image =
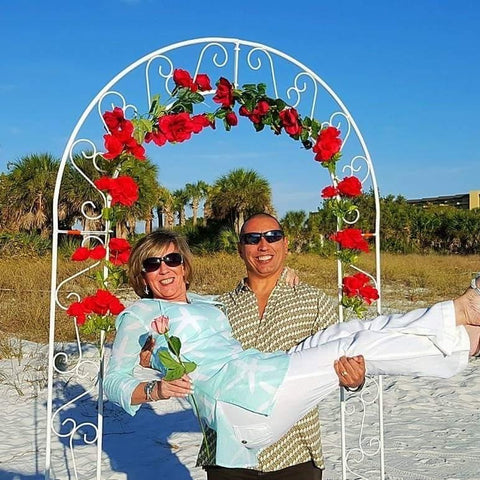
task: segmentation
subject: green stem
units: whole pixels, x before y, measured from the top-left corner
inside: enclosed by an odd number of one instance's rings
[[[206,450],[209,460],[210,458],[210,451],[207,438],[206,436],[206,432],[204,428],[203,422],[199,413],[198,405],[193,394],[189,397],[191,397],[194,408],[202,433],[205,443]],[[175,352],[175,357],[176,355],[177,360],[183,367],[184,365],[179,353],[177,354],[173,348],[170,349]],[[165,332],[164,335],[167,341],[167,344],[171,347],[170,338],[167,332]],[[184,368],[184,374],[186,371]]]
[[[199,412],[198,407],[194,396],[192,393],[191,397],[196,415],[200,426],[205,443],[206,450],[209,460],[211,455],[206,434],[204,427],[203,422],[199,414]]]

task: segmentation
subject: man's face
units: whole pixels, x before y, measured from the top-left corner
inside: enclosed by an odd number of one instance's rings
[[[238,247],[238,251],[246,266],[248,276],[252,275],[265,278],[275,276],[279,276],[284,268],[285,260],[288,250],[288,240],[284,238],[276,242],[268,243],[266,238],[262,237],[258,244],[249,245],[240,243]],[[274,218],[260,216],[250,219],[244,226],[243,233],[263,233],[268,231],[282,229]]]

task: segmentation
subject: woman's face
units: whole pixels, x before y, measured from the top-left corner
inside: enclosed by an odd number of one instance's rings
[[[184,267],[183,263],[176,267],[169,267],[163,260],[158,269],[152,272],[143,272],[143,277],[154,297],[171,301],[186,301],[186,286],[184,278]],[[179,253],[175,245],[171,242],[167,248],[159,251],[155,256],[162,257],[171,253]]]

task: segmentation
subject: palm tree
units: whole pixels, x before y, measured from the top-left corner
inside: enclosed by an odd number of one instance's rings
[[[185,189],[176,189],[172,194],[174,201],[174,208],[178,215],[178,219],[180,227],[185,225],[185,208],[188,202],[189,197]]]
[[[122,166],[121,175],[129,175],[135,179],[139,188],[139,197],[136,203],[130,208],[120,207],[116,208],[115,233],[117,237],[126,238],[129,234],[134,233],[137,221],[142,220],[146,221],[145,228],[146,233],[152,230],[153,210],[158,203],[159,187],[157,180],[157,168],[148,158],[144,161],[133,161],[127,160]],[[93,217],[98,216],[101,212],[103,205],[101,196],[94,186],[89,183],[76,168],[68,163],[60,193],[61,198],[64,198],[68,213],[66,217],[81,220],[84,231],[102,229],[103,222],[101,218],[94,221]],[[93,181],[104,175],[113,176],[116,167],[113,163],[107,162],[98,156],[96,163],[102,171],[97,170],[93,161],[91,151],[84,154],[74,154],[73,162],[87,178]]]
[[[290,241],[290,246],[296,253],[300,253],[305,245],[308,241],[306,227],[307,216],[305,211],[302,210],[298,211],[288,211],[282,219],[281,222],[284,230]]]
[[[190,201],[190,205],[192,209],[192,223],[195,227],[197,223],[198,212],[199,206],[201,200],[206,197],[208,190],[208,184],[201,180],[200,180],[193,184],[187,183],[185,187],[185,191]]]
[[[43,154],[35,154],[24,157],[8,166],[10,172],[7,176],[8,201],[6,207],[6,215],[15,230],[35,231],[43,236],[47,236],[52,228],[52,206],[54,189],[60,161],[47,152]]]
[[[159,222],[159,227],[172,228],[174,224],[174,200],[170,191],[164,186],[160,186],[157,201],[157,214]]]
[[[271,188],[267,180],[253,170],[246,170],[241,168],[232,171],[216,180],[211,198],[212,209],[215,216],[221,219],[230,219],[236,233],[238,234],[246,216],[259,212],[265,212],[269,213],[273,212]]]
[[[62,180],[59,197],[62,199],[63,211],[61,215],[68,229],[77,221],[81,222],[82,230],[87,231],[93,231],[102,229],[103,222],[101,218],[95,219],[100,216],[103,205],[102,197],[95,187],[88,182],[82,175],[79,170],[92,182],[100,177],[103,174],[97,170],[91,157],[93,152],[85,152],[85,154],[74,154],[71,162],[66,164],[64,176]]]

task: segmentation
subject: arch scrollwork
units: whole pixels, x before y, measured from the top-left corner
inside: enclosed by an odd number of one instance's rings
[[[86,109],[67,142],[56,186],[57,192],[62,181],[65,163],[69,160],[73,168],[92,189],[85,197],[80,208],[83,218],[91,223],[77,233],[81,238],[81,245],[87,245],[91,242],[104,247],[108,251],[111,221],[107,220],[98,228],[93,227],[102,217],[101,211],[111,206],[109,196],[97,188],[73,152],[80,149],[82,159],[92,163],[93,169],[101,175],[106,173],[99,160],[102,153],[93,140],[77,137],[79,130],[90,116],[109,133],[103,114],[107,105],[121,108],[126,116],[140,114],[136,106],[145,103],[149,112],[155,94],[153,86],[159,83],[164,94],[171,96],[174,89],[173,74],[176,68],[186,68],[175,63],[173,54],[175,50],[192,48],[194,61],[193,78],[202,73],[224,69],[232,63],[233,71],[232,84],[237,87],[242,78],[253,72],[261,72],[277,100],[280,80],[289,79],[285,88],[287,98],[291,103],[291,107],[302,109],[301,115],[313,117],[320,98],[323,93],[335,107],[324,126],[337,126],[342,132],[342,163],[346,157],[350,158],[342,168],[342,172],[351,175],[362,173],[361,182],[372,181],[377,196],[375,180],[369,154],[359,130],[347,109],[332,89],[317,75],[305,66],[283,53],[258,43],[234,39],[212,37],[187,41],[162,48],[151,53],[127,67],[101,89]],[[75,358],[66,352],[55,352],[51,344],[49,355],[49,397],[47,403],[48,436],[46,458],[46,479],[50,479],[51,465],[51,433],[62,439],[68,438],[77,477],[74,440],[84,428],[90,432],[81,434],[84,444],[96,444],[101,454],[101,416],[96,423],[88,421],[79,421],[69,415],[69,409],[78,402],[98,392],[98,401],[102,403],[103,355],[103,340],[98,361],[85,358],[77,326],[75,323],[76,347],[77,351]],[[366,435],[365,410],[376,402],[381,394],[381,389],[375,381],[377,390],[376,394],[368,387],[354,397],[361,405],[361,433],[356,446],[345,452],[343,456],[346,471],[353,473],[354,469],[350,467],[371,455],[383,455],[383,436]],[[55,317],[58,311],[67,310],[67,302],[60,297],[60,292],[68,300],[81,300],[82,294],[72,291],[65,293],[72,281],[101,266],[101,262],[95,262],[66,279],[58,281],[56,277],[58,240],[59,235],[70,234],[70,231],[60,230],[55,211],[54,217],[50,337],[55,339]],[[96,372],[92,380],[92,387],[54,410],[53,393],[53,376],[67,376],[86,379],[85,373],[92,369]],[[142,78],[145,83],[132,95],[119,89],[119,82],[140,65],[143,69]],[[339,220],[348,225],[354,225],[360,218],[359,208],[353,208]],[[293,72],[284,73],[280,76],[276,70],[277,58],[288,63]],[[350,417],[359,417],[359,410],[351,407],[347,400],[347,412]],[[372,275],[365,272],[379,289],[379,264],[377,260],[377,275]],[[340,180],[331,175],[332,182],[335,187]],[[97,479],[101,480],[101,468],[97,468]],[[239,68],[240,57],[247,64]],[[378,228],[374,233],[378,249]],[[381,471],[377,478],[385,478]],[[128,102],[130,98],[135,98],[134,103]],[[60,424],[62,428],[56,428],[55,423]],[[117,170],[112,177],[120,175]],[[137,100],[140,91],[143,97]],[[360,146],[355,145],[355,137]],[[209,95],[214,92],[203,92]]]

